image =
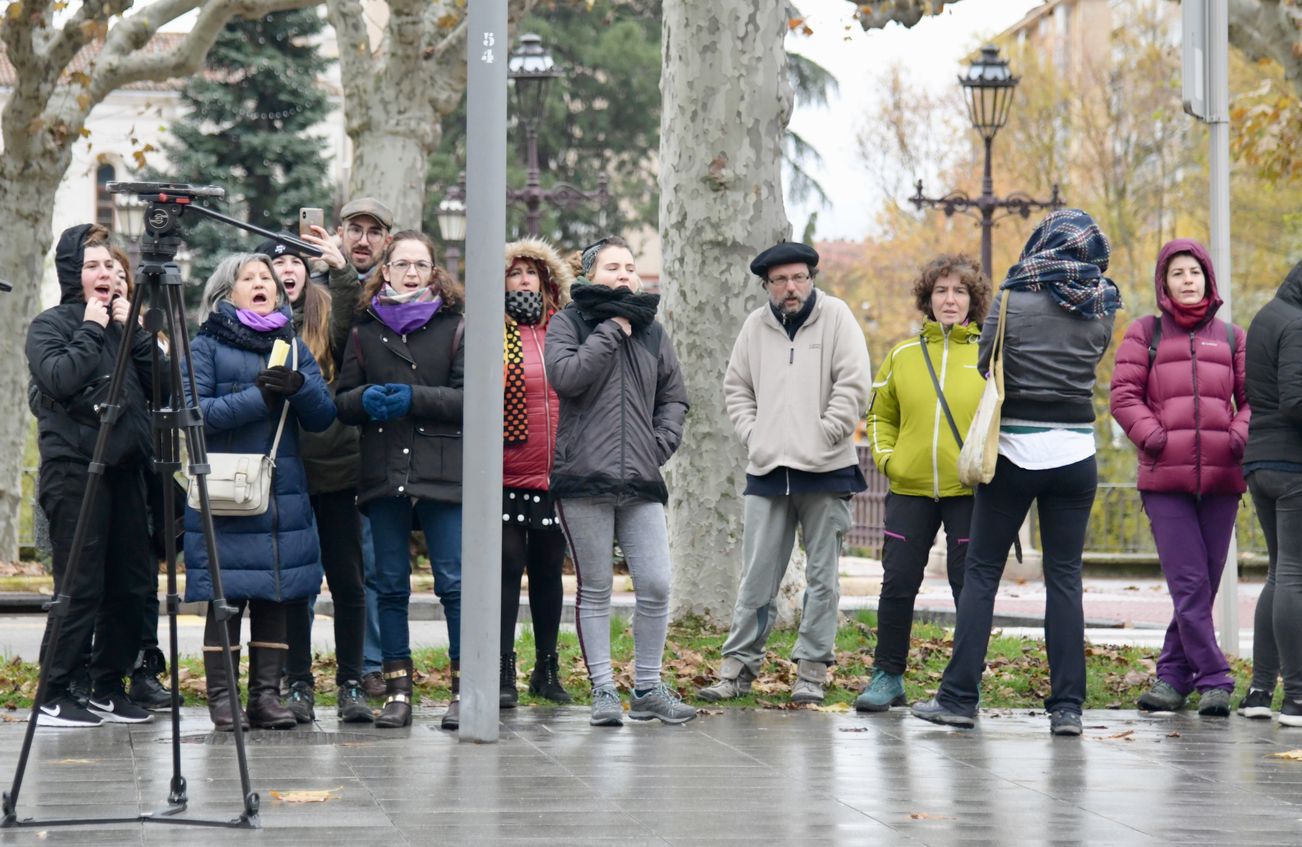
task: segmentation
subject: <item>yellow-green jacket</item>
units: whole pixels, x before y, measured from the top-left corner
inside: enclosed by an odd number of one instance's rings
[[[913,337],[896,345],[887,356],[877,376],[867,418],[867,433],[875,464],[888,479],[892,493],[936,498],[971,495],[972,491],[957,481],[958,444],[946,419],[921,350],[923,339],[961,436],[965,437],[984,389],[984,380],[977,369],[979,325],[954,325],[947,334],[938,322],[926,321],[921,338]]]

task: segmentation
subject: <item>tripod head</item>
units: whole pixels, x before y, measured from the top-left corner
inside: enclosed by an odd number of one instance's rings
[[[193,202],[205,198],[221,198],[226,195],[222,188],[214,186],[198,186],[182,183],[108,182],[106,188],[107,192],[133,194],[147,203],[145,215],[145,234],[140,237],[141,275],[147,279],[152,275],[169,284],[182,284],[174,260],[180,245],[179,224],[185,212],[190,211],[203,216],[293,247],[302,254],[318,257],[322,255],[321,249],[298,238],[273,232],[228,216]]]

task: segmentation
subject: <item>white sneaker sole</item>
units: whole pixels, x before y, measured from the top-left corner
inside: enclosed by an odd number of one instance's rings
[[[94,723],[70,720],[58,717],[52,717],[43,713],[38,716],[37,724],[39,728],[66,729],[71,729],[94,728],[102,725],[102,721]]]
[[[633,720],[645,721],[649,720],[658,719],[664,723],[673,725],[685,723],[694,719],[698,716],[694,710],[690,715],[681,717],[668,717],[657,712],[647,711],[639,711],[629,710],[628,717]]]
[[[1255,706],[1253,707],[1241,707],[1238,711],[1239,715],[1246,718],[1257,719],[1269,719],[1274,715],[1270,707]]]
[[[114,712],[99,709],[92,706],[87,710],[101,718],[103,722],[130,724],[138,724],[152,722],[154,718],[154,714],[147,714],[142,717],[130,717]]]
[[[1302,715],[1286,715],[1281,713],[1279,716],[1279,724],[1292,727],[1302,727]]]

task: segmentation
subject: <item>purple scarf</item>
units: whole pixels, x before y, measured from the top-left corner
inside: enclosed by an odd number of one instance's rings
[[[437,296],[432,301],[397,303],[390,302],[386,303],[381,296],[377,295],[372,300],[372,309],[381,322],[395,332],[404,335],[426,324],[438,312],[442,305],[442,298]]]
[[[269,332],[284,327],[289,321],[289,316],[282,311],[278,310],[264,316],[250,310],[236,309],[237,318],[245,326],[257,332]]]

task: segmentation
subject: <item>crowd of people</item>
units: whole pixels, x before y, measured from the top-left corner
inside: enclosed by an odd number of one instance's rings
[[[798,533],[809,560],[790,700],[822,703],[836,656],[839,557],[851,522],[850,498],[867,487],[854,442],[862,425],[877,469],[888,479],[881,592],[871,679],[854,704],[862,714],[903,707],[913,607],[938,529],[945,528],[948,577],[958,610],[953,653],[933,698],[911,706],[917,718],[953,727],[974,727],[997,586],[1028,510],[1038,508],[1047,596],[1045,630],[1052,685],[1044,705],[1053,735],[1079,735],[1086,688],[1081,556],[1096,488],[1094,385],[1122,299],[1108,272],[1110,243],[1087,213],[1068,209],[1048,214],[996,291],[968,256],[939,254],[912,281],[921,329],[893,347],[873,378],[865,337],[847,304],[815,285],[820,255],[809,245],[785,241],[762,250],[748,266],[767,296],[740,327],[723,380],[726,410],[746,454],[741,579],[717,677],[694,694],[710,703],[745,696],[761,673],[779,591]],[[210,602],[203,649],[210,716],[215,729],[291,727],[316,720],[311,611],[324,579],[333,598],[337,718],[389,729],[411,725],[414,673],[408,623],[414,530],[420,529],[448,630],[452,699],[439,725],[459,727],[464,288],[440,264],[435,242],[417,230],[397,230],[384,202],[360,197],[343,206],[335,235],[316,225],[301,238],[321,252],[316,262],[284,238],[223,258],[205,285],[190,355],[182,363],[187,403],[199,407],[210,452],[265,455],[275,464],[264,509],[214,515],[210,538],[192,496],[184,509],[185,600],[204,603],[216,597],[209,550],[216,552],[227,610]],[[661,676],[669,616],[671,560],[661,468],[682,444],[689,400],[671,336],[657,319],[659,296],[643,290],[630,244],[611,235],[565,257],[539,238],[507,244],[504,253],[501,708],[518,705],[515,627],[526,573],[534,649],[528,692],[557,704],[573,700],[562,681],[558,645],[567,554],[577,576],[576,623],[591,686],[591,725],[618,726],[626,719],[684,723],[698,714]],[[1234,684],[1210,614],[1241,497],[1250,490],[1269,545],[1270,574],[1257,608],[1253,679],[1238,708],[1248,718],[1270,718],[1278,678],[1284,681],[1280,723],[1302,727],[1302,539],[1289,514],[1302,506],[1302,262],[1246,331],[1215,318],[1221,302],[1209,253],[1198,242],[1179,238],[1162,247],[1154,267],[1158,315],[1134,320],[1116,350],[1110,412],[1138,450],[1138,487],[1175,608],[1151,687],[1136,703],[1141,712],[1178,711],[1195,692],[1201,715],[1229,716]],[[104,228],[86,224],[63,232],[54,255],[63,299],[32,322],[26,345],[40,446],[39,505],[49,521],[56,593],[70,597],[56,649],[41,649],[49,673],[38,720],[65,728],[148,721],[173,700],[159,678],[157,564],[165,549],[150,431],[152,376],[169,352],[130,318],[131,271]],[[993,477],[973,487],[959,480],[958,461],[997,357],[1004,386]],[[611,664],[610,620],[616,544],[635,587],[633,686],[626,707]],[[93,463],[114,356],[123,343],[132,353],[112,431]],[[67,573],[87,480],[97,473],[102,494],[85,517],[79,567]],[[247,701],[226,669],[239,666],[243,612],[249,617]]]

